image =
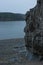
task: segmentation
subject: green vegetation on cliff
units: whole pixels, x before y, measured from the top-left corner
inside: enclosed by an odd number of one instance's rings
[[[24,20],[24,14],[14,13],[4,12],[0,12],[0,21],[20,21]]]

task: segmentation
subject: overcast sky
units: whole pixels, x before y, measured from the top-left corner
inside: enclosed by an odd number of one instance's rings
[[[33,8],[36,4],[36,0],[0,0],[0,12],[7,12],[20,13],[27,13],[25,12],[31,8]]]

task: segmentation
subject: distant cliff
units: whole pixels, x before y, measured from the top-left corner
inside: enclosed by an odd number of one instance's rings
[[[4,12],[0,12],[0,21],[20,21],[24,20],[24,14],[14,13]]]

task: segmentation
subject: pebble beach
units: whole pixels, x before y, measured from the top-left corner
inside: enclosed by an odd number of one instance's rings
[[[0,65],[43,65],[43,61],[39,62],[41,61],[31,61],[33,60],[30,61],[27,57],[27,50],[26,50],[24,38],[15,38],[17,39],[12,39],[0,40]]]

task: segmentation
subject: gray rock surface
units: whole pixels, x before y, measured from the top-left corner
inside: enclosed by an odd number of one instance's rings
[[[33,53],[43,56],[43,0],[37,0],[37,5],[32,9],[29,10],[31,11],[27,11],[25,21],[26,19],[26,27],[24,29],[25,35],[24,39],[25,37],[25,43],[27,44],[25,44],[28,50],[29,50]]]

